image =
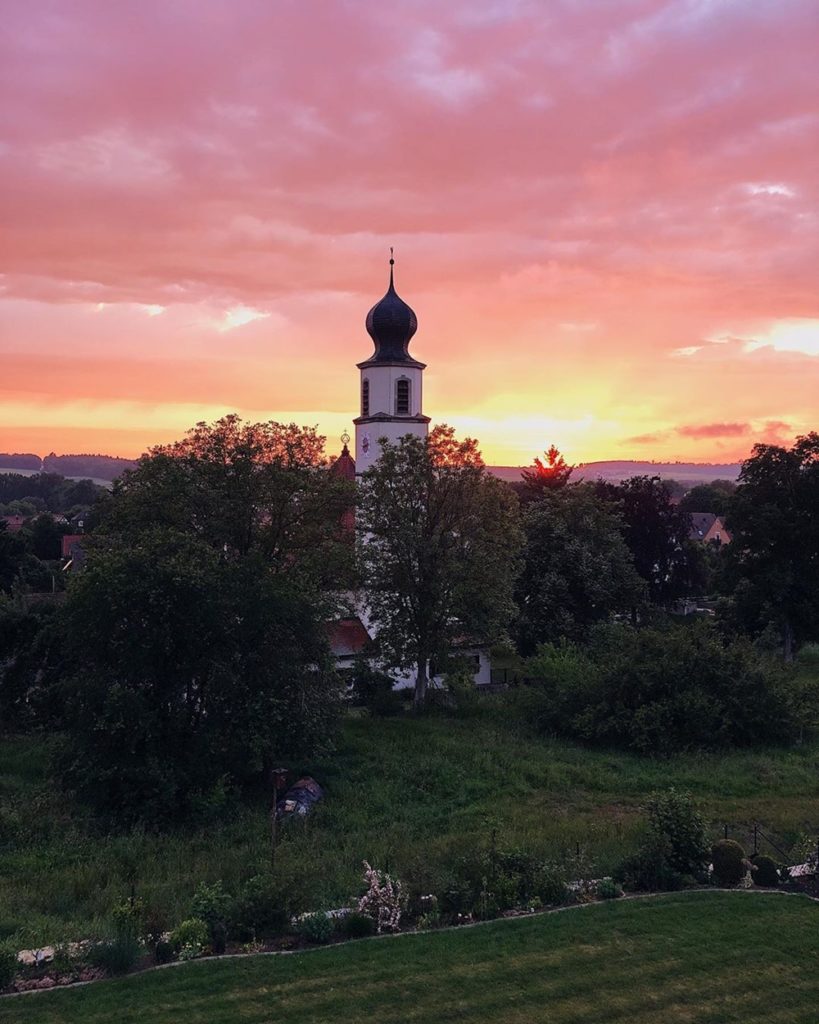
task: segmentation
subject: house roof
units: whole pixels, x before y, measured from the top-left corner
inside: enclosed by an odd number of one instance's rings
[[[62,558],[73,557],[73,548],[77,545],[84,539],[84,535],[67,534],[62,536],[61,541],[62,545],[61,552]]]
[[[702,540],[707,534],[714,524],[717,518],[716,514],[704,512],[690,512],[691,526],[689,534],[690,539],[697,540]]]
[[[372,639],[361,621],[357,616],[343,619],[327,624],[327,630],[331,651],[334,657],[354,656],[361,653],[372,643]]]
[[[330,472],[337,476],[351,481],[355,481],[356,471],[355,462],[350,454],[348,446],[344,443],[342,451],[339,457],[330,465]]]

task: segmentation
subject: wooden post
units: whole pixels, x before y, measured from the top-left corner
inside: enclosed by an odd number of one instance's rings
[[[729,837],[729,825],[726,823],[724,826],[724,838],[726,841]]]
[[[754,849],[753,851],[755,856],[758,852],[758,823],[754,822],[753,839]]]

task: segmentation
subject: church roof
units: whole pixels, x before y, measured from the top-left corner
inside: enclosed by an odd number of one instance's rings
[[[350,480],[354,481],[356,473],[355,462],[350,454],[348,446],[344,440],[341,455],[330,465],[330,472],[344,479]]]
[[[366,328],[374,342],[375,348],[373,355],[358,367],[390,363],[396,363],[422,367],[408,352],[408,345],[418,327],[416,315],[409,305],[402,300],[395,290],[393,269],[394,261],[391,255],[389,288],[383,298],[371,308],[366,317]]]

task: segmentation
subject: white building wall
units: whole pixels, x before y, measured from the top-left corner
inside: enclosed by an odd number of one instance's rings
[[[380,452],[379,439],[385,437],[393,443],[406,434],[426,437],[428,433],[428,423],[413,422],[412,417],[422,416],[422,402],[423,372],[420,367],[396,365],[367,366],[361,370],[359,393],[359,409],[362,416],[361,397],[364,379],[369,382],[369,417],[388,416],[393,418],[355,424],[355,459],[357,476],[363,473],[378,459]],[[402,378],[410,380],[410,413],[405,417],[396,415],[396,382]]]

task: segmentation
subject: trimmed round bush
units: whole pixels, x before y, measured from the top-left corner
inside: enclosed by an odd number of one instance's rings
[[[746,875],[746,861],[745,852],[740,844],[733,840],[723,839],[713,845],[711,853],[714,879],[718,884],[728,886],[737,885]]]
[[[775,861],[770,857],[766,855],[760,855],[753,859],[752,877],[755,885],[763,887],[774,887],[778,885],[780,881],[780,877],[778,867]]]

